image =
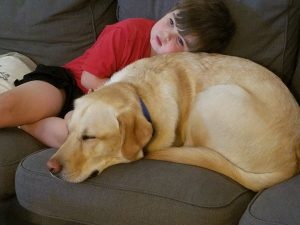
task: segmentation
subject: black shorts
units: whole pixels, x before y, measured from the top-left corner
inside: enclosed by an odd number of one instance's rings
[[[66,69],[62,67],[52,66],[46,66],[40,64],[34,71],[30,73],[25,75],[22,80],[16,80],[14,83],[16,87],[27,82],[37,80],[44,81],[56,87],[56,88],[64,90],[66,98],[63,106],[58,116],[64,118],[65,114],[74,108],[73,103],[75,99],[81,97],[83,94],[82,90],[78,87],[76,82],[72,74]]]

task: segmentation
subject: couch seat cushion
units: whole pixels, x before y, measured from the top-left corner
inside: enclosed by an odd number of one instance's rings
[[[45,146],[20,129],[14,128],[8,128],[6,129],[0,129],[0,142],[1,144],[0,151],[0,199],[7,198],[15,194],[15,175],[16,169],[18,165],[22,158],[35,151],[39,150]]]
[[[243,216],[241,220],[240,225],[253,225],[251,224],[260,225],[293,225],[300,224],[300,193],[299,189],[300,185],[300,174],[295,177],[280,184],[274,186],[258,194],[249,205]]]
[[[67,183],[51,176],[46,167],[46,161],[55,151],[48,149],[29,156],[20,163],[16,175],[16,190],[18,199],[21,205],[31,211],[41,215],[82,223],[108,225],[122,225],[126,224],[135,225],[162,225],[166,224],[181,225],[209,224],[222,225],[237,224],[247,205],[254,194],[227,178],[214,172],[200,168],[186,165],[150,160],[142,160],[128,164],[122,164],[111,167],[98,176],[78,184]]]

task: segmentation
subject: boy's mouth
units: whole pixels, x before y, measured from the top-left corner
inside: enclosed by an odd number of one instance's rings
[[[156,40],[159,46],[162,46],[162,43],[159,37],[160,36],[156,36]]]

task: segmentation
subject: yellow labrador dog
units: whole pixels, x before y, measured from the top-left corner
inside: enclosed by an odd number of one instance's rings
[[[199,166],[224,174],[251,190],[258,191],[289,178],[299,172],[300,114],[299,107],[287,88],[278,77],[263,67],[245,59],[217,54],[174,53],[176,54],[163,55],[140,60],[128,66],[114,75],[108,84],[92,93],[82,97],[76,101],[74,113],[69,123],[69,135],[66,141],[48,162],[49,169],[57,176],[69,182],[81,182],[94,173],[100,173],[106,168],[115,164],[131,162],[145,157]]]

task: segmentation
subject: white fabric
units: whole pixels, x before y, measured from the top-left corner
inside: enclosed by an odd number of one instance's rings
[[[23,76],[28,73],[32,72],[36,67],[36,65],[32,60],[25,56],[19,53],[15,52],[11,52],[3,55],[0,55],[0,93],[4,92],[14,87],[14,81],[17,79],[22,79]]]

